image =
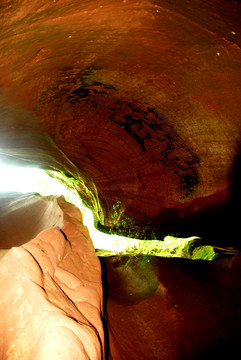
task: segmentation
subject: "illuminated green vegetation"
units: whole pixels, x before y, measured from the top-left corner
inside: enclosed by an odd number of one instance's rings
[[[98,199],[97,190],[93,191],[90,191],[81,177],[77,176],[77,178],[70,175],[68,177],[62,170],[61,172],[57,171],[47,171],[45,172],[57,182],[58,181],[63,187],[63,195],[65,196],[66,200],[75,204],[76,200],[79,205],[76,206],[79,207],[80,203],[82,204],[80,209],[85,208],[92,208],[95,216],[94,220],[95,224],[99,221],[102,225],[104,222],[104,218],[102,210]],[[64,189],[66,188],[75,196],[70,196],[70,194],[66,197]]]
[[[123,244],[121,239],[121,245],[119,249],[116,243],[116,249],[106,249],[108,250],[98,249],[96,253],[100,256],[129,255],[127,256],[134,257],[140,255],[144,255],[164,257],[178,257],[190,259],[214,260],[217,256],[217,254],[212,246],[203,246],[195,248],[195,241],[200,238],[194,236],[189,238],[179,238],[171,236],[167,236],[162,240],[146,240],[130,239],[126,239]]]
[[[212,260],[218,256],[213,247],[208,245],[209,246],[205,246],[197,247],[193,250],[192,255],[192,259]]]
[[[124,210],[121,206],[121,201],[117,201],[117,203],[112,205],[112,211],[111,218],[113,221],[113,226],[109,229],[109,233],[136,239],[145,240],[155,240],[156,236],[154,232],[151,228],[150,224],[146,224],[144,227],[140,228],[136,226],[134,218],[132,217],[127,216],[124,212]]]
[[[19,187],[16,191],[13,187],[10,191],[33,192],[38,192],[41,196],[58,195],[63,195],[68,202],[72,203],[78,207],[82,213],[84,223],[88,228],[98,256],[127,256],[132,259],[140,255],[149,256],[172,257],[179,257],[191,259],[213,260],[222,254],[223,255],[237,253],[234,250],[217,248],[208,245],[200,246],[200,242],[198,237],[194,236],[187,238],[180,238],[172,236],[167,236],[163,239],[157,239],[151,227],[147,225],[142,229],[136,226],[134,219],[125,215],[121,202],[119,201],[113,205],[111,218],[113,225],[108,234],[98,231],[94,225],[94,217],[92,211],[84,205],[80,196],[80,187],[84,187],[82,181],[71,176],[66,176],[63,172],[51,171],[46,172],[40,169],[29,169],[23,168],[21,173],[12,172],[11,177],[17,180],[17,185],[21,186],[21,175],[24,188]],[[2,176],[0,180],[0,191],[7,191],[6,186],[10,187],[10,182],[8,179],[4,185]],[[91,202],[96,204],[95,210],[101,214],[100,205],[96,199]],[[92,193],[85,190],[89,197],[94,196]],[[6,166],[1,174],[7,174]],[[33,177],[31,182],[31,171]]]
[[[109,231],[109,233],[118,235],[115,240],[114,244],[106,250],[100,248],[96,250],[99,256],[129,256],[130,260],[140,255],[166,257],[177,257],[195,260],[207,260],[211,261],[224,255],[230,255],[238,252],[233,249],[219,248],[208,245],[198,246],[200,239],[198,236],[194,236],[186,238],[181,238],[174,236],[165,236],[164,239],[158,239],[150,225],[148,224],[141,229],[136,226],[134,218],[125,215],[124,210],[121,206],[121,201],[117,201],[117,203],[113,205],[113,209],[111,217],[113,221],[113,226]]]
[[[82,211],[84,224],[88,227],[97,255],[102,257],[113,256],[129,256],[128,262],[140,255],[166,257],[177,257],[198,260],[213,260],[220,256],[220,253],[224,254],[235,253],[233,250],[223,249],[219,249],[219,251],[215,251],[215,248],[209,245],[201,246],[197,246],[197,242],[200,238],[196,236],[185,238],[180,238],[173,236],[167,236],[161,240],[156,238],[155,234],[148,224],[143,229],[139,229],[135,224],[135,220],[125,214],[120,201],[113,204],[111,217],[114,226],[109,229],[109,234],[98,231],[94,225],[94,221],[93,214],[90,209],[83,204],[78,192],[79,180],[72,177],[67,177],[62,171],[61,173],[51,172],[52,180],[61,184],[62,188],[61,193],[67,201],[77,206]],[[37,190],[41,195],[50,195],[49,190],[49,185],[45,180],[39,181],[39,186]]]

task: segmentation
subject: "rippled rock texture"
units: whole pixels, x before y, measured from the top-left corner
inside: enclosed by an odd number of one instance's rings
[[[82,225],[82,218],[78,209],[60,199],[52,197],[43,198],[33,195],[19,197],[13,209],[13,194],[2,202],[1,214],[5,224],[4,230],[1,234],[6,249],[14,244],[18,245],[9,250],[0,263],[0,326],[1,330],[0,353],[1,359],[18,360],[27,359],[103,359],[106,352],[106,359],[117,360],[188,360],[222,358],[235,358],[238,350],[241,327],[241,278],[240,255],[212,262],[206,261],[193,261],[185,259],[170,259],[141,256],[130,259],[126,257],[101,258],[102,272],[86,227]],[[41,231],[32,241],[28,239],[37,229]],[[13,233],[13,222],[16,234],[15,238],[11,238]],[[101,276],[105,293],[103,298]],[[56,213],[58,224],[56,228]]]
[[[42,231],[32,240],[18,247],[13,247],[0,262],[0,284],[1,342],[0,349],[1,359],[78,359],[104,359],[104,337],[102,321],[102,297],[101,268],[86,227],[82,225],[82,216],[78,209],[60,199],[51,202],[43,199],[41,205],[35,202],[36,212],[45,213],[47,207],[50,215],[56,214],[53,208],[61,213],[63,222],[61,229],[55,226],[55,221],[52,216],[52,228]],[[25,228],[27,224],[21,224],[21,220],[12,213],[17,228]],[[43,228],[50,226],[51,216],[41,223]],[[25,203],[30,212],[32,204]],[[34,220],[34,216],[29,215],[29,220]],[[41,221],[40,215],[37,220]]]
[[[41,126],[74,165],[89,178],[84,182],[92,191],[97,189],[107,225],[111,222],[110,213],[113,203],[120,199],[128,215],[134,216],[140,224],[149,220],[162,224],[182,218],[207,208],[211,205],[224,203],[229,196],[235,157],[239,151],[240,131],[241,77],[240,24],[241,8],[239,2],[219,1],[131,1],[89,1],[5,0],[1,3],[0,62],[1,95],[9,106],[30,111],[36,118],[28,123],[27,129],[36,135],[37,124]],[[26,117],[22,115],[21,120],[15,118],[13,129],[23,135],[26,130]],[[45,166],[52,160],[44,158],[37,160]],[[57,151],[49,149],[52,158],[58,158]],[[49,145],[35,139],[41,149]],[[65,158],[66,168],[72,169]],[[63,167],[61,160],[57,167]]]
[[[121,209],[141,226],[149,222],[161,227],[187,224],[188,235],[199,235],[192,226],[195,213],[199,216],[199,230],[208,229],[206,242],[223,237],[227,246],[239,245],[239,213],[235,208],[240,207],[241,65],[240,34],[241,5],[239,1],[217,0],[138,1],[126,0],[81,1],[69,0],[2,0],[0,6],[0,157],[9,163],[36,164],[44,168],[63,171],[79,180],[78,190],[94,211],[102,225],[112,226],[113,203],[121,200]],[[32,359],[35,352],[38,359],[69,357],[100,359],[104,352],[101,313],[102,292],[99,263],[85,228],[80,223],[80,215],[54,200],[43,200],[32,196],[23,201],[18,199],[13,212],[3,214],[1,246],[7,248],[16,245],[1,262],[1,305],[1,329],[5,330],[1,357]],[[157,359],[175,360],[235,356],[240,335],[240,258],[237,254],[232,260],[211,263],[172,261],[162,259],[126,266],[111,259],[103,261],[104,277],[109,285],[109,297],[106,306],[109,334],[109,357],[114,360]]]

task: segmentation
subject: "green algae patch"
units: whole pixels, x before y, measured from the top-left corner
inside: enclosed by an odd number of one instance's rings
[[[52,171],[46,171],[39,169],[2,166],[2,173],[7,177],[2,176],[0,183],[0,190],[3,191],[38,192],[41,196],[57,195],[55,196],[63,195],[67,201],[79,208],[83,216],[83,223],[87,226],[92,240],[98,256],[103,257],[116,256],[121,257],[126,256],[133,260],[138,256],[145,257],[155,256],[158,257],[173,257],[211,261],[221,256],[232,255],[238,252],[231,248],[221,248],[209,245],[200,246],[201,242],[199,236],[192,236],[187,238],[183,238],[172,236],[167,236],[162,239],[158,239],[150,226],[140,230],[135,224],[135,220],[125,215],[120,201],[113,205],[111,218],[113,222],[113,227],[109,229],[109,233],[100,232],[96,227],[96,214],[102,213],[95,191],[92,192],[88,190],[81,176],[69,175],[68,177],[64,172]],[[87,207],[85,201],[88,197],[88,204],[92,207]],[[83,192],[87,195],[84,199],[81,195]],[[12,183],[11,179],[17,180]]]
[[[216,257],[217,259],[218,254],[217,254],[212,246],[208,245],[209,246],[203,246],[195,248],[192,253],[192,259],[197,259],[208,260],[210,261],[215,259]]]
[[[200,246],[195,249],[195,242],[201,238],[195,236],[187,238],[180,238],[172,236],[167,236],[162,240],[142,240],[125,238],[121,237],[118,244],[118,236],[116,239],[115,250],[113,246],[112,249],[96,249],[98,256],[128,255],[132,257],[142,255],[150,256],[167,257],[176,257],[180,258],[210,260],[208,261],[214,260],[217,256],[216,252],[212,246]]]

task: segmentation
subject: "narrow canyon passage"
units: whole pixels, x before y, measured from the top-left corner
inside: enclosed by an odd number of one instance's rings
[[[114,256],[98,260],[87,229],[82,223],[81,213],[74,205],[66,203],[63,199],[52,196],[44,198],[36,194],[20,195],[10,195],[5,195],[1,210],[2,247],[8,248],[13,247],[0,262],[0,276],[1,289],[0,300],[2,336],[1,359],[67,359],[101,359],[105,357],[111,359],[209,359],[216,356],[235,356],[238,346],[238,338],[240,334],[241,318],[240,302],[241,298],[240,255],[229,256],[219,260],[209,261],[154,257],[140,255],[132,258],[125,256]]]
[[[212,261],[160,257],[146,254],[98,257],[87,227],[83,224],[81,211],[58,196],[43,197],[36,193],[0,193],[0,246],[1,250],[0,275],[0,358],[10,360],[47,359],[178,360],[224,358],[234,358],[237,354],[241,329],[240,222],[241,182],[241,1],[207,0],[2,0],[0,6],[0,165],[36,167],[52,173],[62,181],[71,180],[71,187],[93,213],[95,226],[106,234],[112,232],[133,237],[138,234],[142,240],[162,239],[167,235],[199,238],[200,246],[213,246],[221,255]],[[0,178],[4,175],[0,166]]]

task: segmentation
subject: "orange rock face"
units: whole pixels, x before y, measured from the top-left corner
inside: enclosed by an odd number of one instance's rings
[[[240,130],[241,79],[240,26],[241,8],[239,2],[217,1],[174,1],[101,1],[51,1],[5,1],[1,8],[0,63],[1,93],[5,103],[30,111],[37,117],[28,127],[36,134],[36,123],[40,124],[64,153],[81,171],[89,176],[97,188],[107,225],[113,202],[121,200],[127,214],[134,217],[141,223],[151,220],[165,223],[169,212],[174,221],[186,215],[187,211],[196,212],[207,208],[208,199],[215,204],[225,201],[230,195],[227,191],[230,185],[235,155],[239,152]],[[23,120],[15,119],[15,129],[24,133]],[[45,166],[52,161],[43,157],[37,160]],[[53,149],[49,151],[54,159],[59,156]],[[48,146],[41,142],[40,149]]]
[[[63,226],[60,231],[57,227],[42,232],[33,240],[19,247],[12,248],[0,263],[1,283],[0,303],[1,323],[1,359],[78,359],[104,359],[104,337],[101,317],[102,309],[102,290],[100,265],[87,230],[82,224],[82,218],[80,212],[73,206],[59,199],[59,206],[63,213]]]
[[[116,257],[101,259],[104,298],[102,292],[101,269],[86,227],[82,226],[82,218],[78,209],[60,199],[51,198],[41,199],[36,196],[25,196],[25,208],[29,217],[29,226],[32,231],[36,228],[32,220],[39,213],[39,220],[44,210],[48,209],[49,217],[43,218],[41,232],[32,240],[10,250],[0,263],[0,358],[13,360],[32,359],[101,359],[105,357],[112,360],[191,360],[216,358],[235,358],[239,345],[241,322],[241,278],[240,255],[212,262],[148,257],[136,257],[131,259]],[[25,225],[23,209],[24,199],[21,200],[18,208],[11,212],[16,231],[24,234]],[[54,216],[58,209],[61,214],[61,229],[56,227]],[[12,226],[7,217],[5,229]],[[107,325],[104,337],[103,325]],[[102,318],[107,320],[102,325]],[[6,243],[8,239],[6,231]]]
[[[141,226],[150,221],[162,227],[188,223],[188,235],[193,235],[192,216],[199,213],[199,228],[213,228],[206,240],[223,238],[226,244],[239,243],[239,215],[235,208],[240,207],[241,61],[241,6],[239,1],[215,0],[162,0],[102,0],[1,0],[0,11],[0,159],[12,163],[36,164],[44,168],[61,170],[80,179],[79,190],[101,220],[103,210],[105,225],[111,225],[112,204],[121,201],[121,208]],[[75,208],[62,202],[57,203],[32,197],[27,200],[27,210],[18,201],[16,217],[6,213],[0,225],[2,229],[1,246],[7,248],[15,245],[1,262],[0,293],[2,341],[0,359],[101,359],[104,355],[103,325],[101,321],[102,293],[100,266],[86,229],[81,223],[81,216]],[[237,353],[235,337],[240,334],[240,257],[236,256],[234,260],[208,265],[160,260],[154,267],[132,268],[106,262],[110,296],[107,305],[109,324],[110,356],[113,360],[158,359],[174,360],[216,357],[217,353],[230,357],[229,348]],[[218,210],[222,204],[228,211],[220,214]],[[217,211],[213,218],[207,211],[211,210]]]

